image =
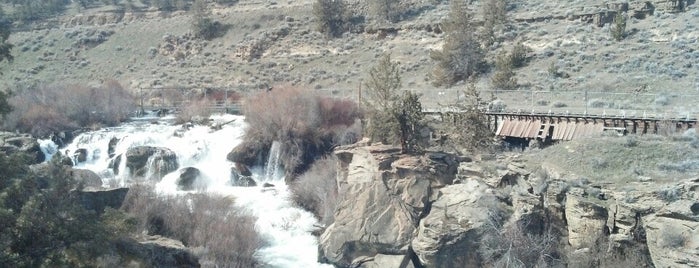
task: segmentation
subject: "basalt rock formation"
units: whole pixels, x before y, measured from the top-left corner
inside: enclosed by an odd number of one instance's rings
[[[320,237],[320,260],[342,267],[376,267],[380,265],[413,265],[417,267],[484,267],[508,259],[529,265],[544,264],[575,267],[617,267],[621,265],[635,265],[641,267],[695,267],[699,265],[699,201],[699,178],[680,180],[661,192],[651,185],[640,185],[631,190],[620,191],[600,185],[577,182],[551,167],[528,166],[516,158],[499,157],[488,161],[459,163],[454,155],[442,153],[427,153],[423,155],[404,155],[395,147],[355,145],[336,149],[338,164],[337,188],[340,195],[333,223],[326,228]],[[546,172],[529,172],[539,168]]]

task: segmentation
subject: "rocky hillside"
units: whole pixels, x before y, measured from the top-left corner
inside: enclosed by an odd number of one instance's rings
[[[18,84],[62,82],[94,83],[108,79],[116,79],[136,91],[162,87],[225,87],[244,92],[281,85],[312,88],[332,95],[354,97],[369,69],[380,55],[390,52],[402,65],[404,87],[424,94],[423,101],[431,108],[458,98],[459,85],[449,89],[432,87],[430,74],[434,64],[429,55],[431,50],[440,49],[444,36],[440,27],[448,12],[449,1],[419,0],[401,1],[402,17],[395,23],[378,22],[369,15],[366,1],[348,0],[355,16],[362,19],[351,32],[334,39],[327,39],[315,28],[316,18],[311,14],[313,0],[289,1],[242,0],[232,5],[210,5],[212,18],[230,27],[224,36],[208,41],[191,38],[191,13],[182,11],[165,12],[149,9],[142,12],[128,12],[108,6],[75,12],[72,8],[57,19],[39,23],[33,28],[22,27],[11,36],[16,60],[10,65],[1,65],[3,86],[12,87]],[[515,70],[520,91],[553,91],[557,93],[534,96],[511,94],[497,95],[511,108],[548,110],[553,108],[578,109],[587,104],[611,110],[653,110],[684,115],[696,114],[696,107],[689,102],[699,95],[699,53],[696,49],[699,10],[693,1],[610,1],[604,2],[584,0],[562,2],[513,0],[508,2],[507,23],[496,31],[501,41],[486,49],[491,63],[498,52],[509,49],[519,40],[532,49],[528,65]],[[620,41],[612,39],[609,25],[617,11],[628,15],[627,37]],[[481,76],[478,85],[481,90],[489,90],[492,71]],[[481,20],[482,1],[473,1],[470,5],[477,21]],[[639,99],[613,93],[657,94]],[[605,93],[583,99],[580,90]]]
[[[507,154],[492,158],[485,155],[472,159],[441,153],[427,153],[422,156],[400,155],[395,147],[358,145],[338,148],[338,189],[340,196],[333,223],[326,228],[320,239],[321,259],[342,267],[511,267],[515,264],[544,267],[698,267],[699,188],[698,169],[664,183],[644,181],[627,182],[603,181],[587,181],[572,172],[530,161],[518,154]],[[552,147],[541,153],[556,149]]]

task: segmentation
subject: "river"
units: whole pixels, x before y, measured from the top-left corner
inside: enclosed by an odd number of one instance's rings
[[[180,168],[195,167],[201,171],[204,185],[196,191],[214,195],[234,196],[236,205],[248,210],[257,217],[256,228],[266,242],[264,247],[257,252],[256,257],[267,267],[332,267],[317,263],[318,248],[317,238],[310,234],[317,222],[312,214],[294,206],[290,200],[290,193],[285,184],[278,166],[278,152],[270,152],[270,166],[253,168],[253,178],[261,185],[265,182],[276,185],[272,189],[260,187],[232,187],[229,182],[232,163],[226,160],[226,155],[241,141],[246,125],[243,117],[230,115],[216,115],[211,117],[211,124],[220,126],[216,128],[202,125],[176,125],[171,117],[156,117],[136,118],[132,121],[118,126],[83,133],[75,138],[72,143],[60,150],[67,155],[80,149],[87,149],[87,161],[77,164],[74,168],[89,169],[99,174],[105,187],[128,187],[133,181],[126,172],[120,172],[116,176],[108,164],[115,157],[125,154],[128,149],[137,146],[151,146],[168,148],[176,153]],[[164,176],[154,187],[160,195],[180,195],[188,192],[178,191],[175,182],[181,172],[176,171]],[[110,158],[108,152],[109,141],[114,138],[118,140],[114,153],[114,157]],[[44,141],[40,143],[50,155],[52,151],[51,144]],[[120,169],[125,171],[124,160]]]

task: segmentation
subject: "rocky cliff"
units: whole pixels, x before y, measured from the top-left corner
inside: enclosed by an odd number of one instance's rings
[[[423,155],[401,155],[398,149],[387,146],[354,146],[338,148],[338,185],[340,200],[334,215],[335,220],[320,237],[321,260],[343,267],[478,267],[515,262],[530,266],[543,264],[576,267],[618,267],[623,264],[643,267],[699,267],[699,178],[681,180],[660,190],[649,184],[622,191],[577,180],[550,167],[530,166],[517,158],[502,157],[489,161],[470,162],[453,155],[441,153],[427,153]]]

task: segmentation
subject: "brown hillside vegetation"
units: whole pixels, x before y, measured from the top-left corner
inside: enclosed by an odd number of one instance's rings
[[[432,73],[436,64],[429,55],[441,49],[447,35],[442,26],[449,11],[449,1],[402,1],[394,8],[399,14],[380,13],[382,7],[357,0],[345,0],[348,7],[345,32],[332,39],[317,30],[318,19],[312,12],[314,0],[284,1],[241,0],[237,1],[208,1],[206,17],[229,28],[225,33],[210,40],[198,39],[191,29],[193,12],[180,10],[176,4],[171,8],[145,6],[139,1],[125,8],[121,0],[117,6],[94,1],[85,8],[70,6],[47,20],[18,24],[10,38],[15,58],[13,65],[2,64],[4,86],[41,82],[66,81],[85,83],[114,78],[133,91],[163,86],[204,87],[227,87],[242,91],[252,91],[272,85],[287,83],[296,86],[314,88],[328,95],[344,96],[355,95],[365,73],[383,53],[390,52],[401,65],[405,88],[423,92],[425,107],[432,107],[458,97],[459,84],[451,88],[434,88]],[[510,109],[575,110],[600,99],[605,101],[598,113],[647,112],[686,115],[696,114],[696,108],[686,100],[696,98],[699,86],[697,61],[699,54],[693,47],[699,11],[693,2],[656,0],[647,2],[632,1],[627,4],[605,4],[594,1],[559,2],[539,1],[506,1],[504,19],[496,4],[484,1],[473,1],[466,7],[473,16],[474,30],[480,33],[493,32],[482,45],[487,65],[494,67],[496,56],[520,43],[532,49],[528,64],[513,71],[517,91],[552,91],[556,93],[534,95],[498,95]],[[492,68],[479,76],[477,85],[480,90],[492,90],[490,81],[496,70]],[[627,18],[623,38],[615,38],[613,32],[620,28],[613,22],[617,13]],[[583,90],[605,93],[581,101]],[[548,71],[552,66],[556,68],[555,76]],[[641,94],[635,97],[615,93]],[[12,7],[6,6],[7,13],[12,15]]]

